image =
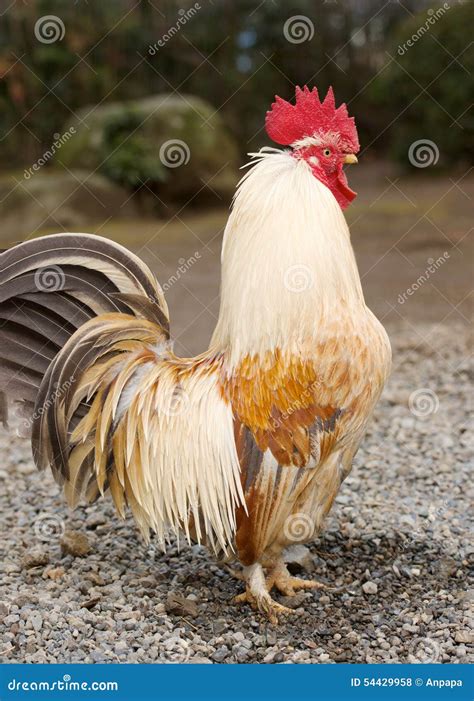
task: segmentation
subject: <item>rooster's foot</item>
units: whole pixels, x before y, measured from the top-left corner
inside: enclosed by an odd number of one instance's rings
[[[313,580],[306,580],[290,575],[290,574],[284,562],[280,561],[274,567],[271,571],[266,581],[268,592],[274,587],[285,596],[295,596],[297,589],[327,589],[326,585],[320,582]]]
[[[278,624],[278,617],[282,615],[294,614],[293,610],[286,607],[273,600],[268,591],[262,567],[258,563],[244,569],[244,577],[246,581],[246,591],[234,598],[234,603],[247,603],[251,605],[253,609],[264,613],[272,624]]]

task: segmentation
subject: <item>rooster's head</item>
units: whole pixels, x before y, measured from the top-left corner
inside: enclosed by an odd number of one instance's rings
[[[343,168],[344,164],[357,163],[356,155],[360,148],[354,119],[348,115],[347,106],[343,103],[336,109],[333,91],[330,87],[325,98],[321,103],[316,87],[310,90],[306,85],[303,89],[296,87],[296,100],[294,105],[277,96],[266,116],[266,129],[270,138],[278,144],[292,146],[294,158],[303,159],[308,163],[315,177],[327,186],[343,209],[349,205],[357,194],[349,188]]]

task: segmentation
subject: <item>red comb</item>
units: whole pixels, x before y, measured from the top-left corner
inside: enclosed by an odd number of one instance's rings
[[[336,109],[333,89],[330,87],[323,102],[320,101],[317,89],[302,88],[296,87],[296,100],[294,105],[277,96],[266,116],[266,130],[269,137],[278,144],[289,145],[305,137],[329,131],[333,131],[340,135],[344,149],[352,153],[358,152],[360,148],[354,118],[348,116],[347,108],[345,102]]]

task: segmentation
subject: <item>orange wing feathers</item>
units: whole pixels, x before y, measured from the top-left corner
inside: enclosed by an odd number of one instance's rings
[[[317,463],[327,457],[342,435],[346,440],[351,437],[347,432],[357,431],[358,425],[367,416],[381,389],[385,373],[374,374],[374,367],[380,358],[379,345],[373,333],[366,336],[339,333],[315,346],[312,353],[304,356],[285,355],[278,349],[263,356],[245,357],[230,377],[222,380],[223,394],[231,403],[236,419],[251,431],[260,451],[270,450],[280,465],[306,466],[312,456]],[[320,434],[319,445],[315,446],[314,434]]]

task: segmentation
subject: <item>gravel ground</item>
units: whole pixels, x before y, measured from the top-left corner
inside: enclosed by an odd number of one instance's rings
[[[349,479],[345,482],[323,535],[309,548],[297,547],[290,555],[292,571],[327,582],[330,590],[298,595],[294,601],[279,599],[296,608],[294,617],[284,619],[279,627],[272,627],[247,607],[237,607],[230,602],[243,584],[217,565],[202,547],[172,547],[166,555],[142,543],[131,521],[119,522],[107,500],[69,513],[50,475],[39,475],[33,467],[28,442],[2,432],[0,443],[4,458],[0,471],[1,513],[0,656],[4,662],[263,662],[267,663],[374,662],[466,662],[472,654],[473,629],[468,594],[468,567],[473,551],[468,525],[470,497],[468,413],[470,396],[468,351],[470,346],[466,327],[447,324],[443,326],[389,327],[394,351],[395,369]]]

